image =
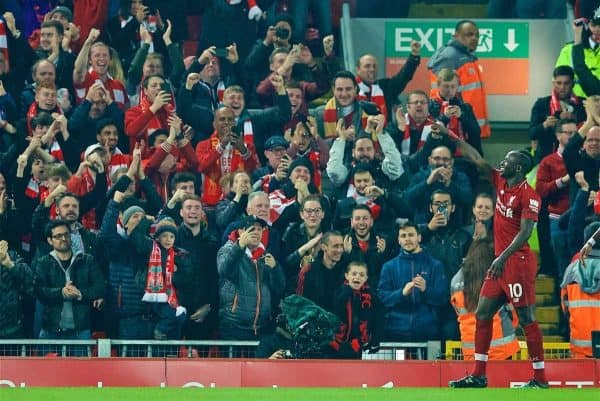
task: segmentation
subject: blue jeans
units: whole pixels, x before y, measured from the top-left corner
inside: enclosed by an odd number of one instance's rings
[[[551,241],[556,264],[558,272],[558,281],[561,282],[565,271],[571,260],[571,256],[568,247],[568,230],[562,230],[559,226],[559,219],[550,217],[550,225]]]
[[[184,323],[187,319],[187,314],[182,314],[176,317],[176,310],[167,303],[152,303],[152,312],[159,318],[154,329],[155,335],[157,331],[165,335],[167,340],[180,340]]]
[[[91,340],[91,332],[89,329],[77,331],[78,330],[67,330],[59,332],[51,332],[42,328],[39,335],[39,339],[58,340]],[[63,356],[85,357],[89,356],[88,353],[87,346],[79,345],[72,345],[67,347],[66,354]],[[49,353],[61,354],[61,345],[42,345],[39,350],[40,356],[44,356]]]
[[[314,18],[315,25],[318,29],[321,37],[324,37],[332,33],[331,12],[331,6],[329,1],[317,0],[291,0],[289,3],[289,12],[294,22],[292,37],[292,41],[295,43],[304,43],[305,41],[304,36],[306,31],[308,20],[308,12],[310,7]]]

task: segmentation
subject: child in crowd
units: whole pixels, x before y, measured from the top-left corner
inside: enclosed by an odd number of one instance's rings
[[[330,344],[333,350],[333,357],[343,359],[361,359],[363,349],[373,353],[379,350],[379,336],[381,332],[382,323],[381,306],[375,294],[367,284],[368,274],[368,266],[363,262],[352,261],[348,266],[345,275],[345,282],[336,292],[334,298],[334,312],[342,321],[334,339]]]
[[[158,221],[153,239],[147,236],[152,221],[144,217],[131,233],[130,239],[138,253],[147,257],[146,287],[142,300],[151,304],[153,313],[159,318],[154,330],[154,339],[159,340],[180,340],[182,328],[187,318],[187,311],[179,302],[176,289],[178,280],[182,282],[183,278],[177,271],[190,271],[182,265],[189,263],[188,252],[174,247],[177,228],[172,222]],[[131,206],[126,212],[143,212],[143,209],[137,206]]]

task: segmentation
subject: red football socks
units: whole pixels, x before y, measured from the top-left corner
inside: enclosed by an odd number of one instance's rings
[[[534,379],[539,382],[546,383],[547,381],[545,374],[543,346],[543,338],[537,322],[534,322],[524,327],[528,351],[534,370]]]
[[[493,320],[476,320],[475,341],[475,367],[472,374],[476,376],[486,376],[486,368],[488,357],[488,353],[492,337]]]

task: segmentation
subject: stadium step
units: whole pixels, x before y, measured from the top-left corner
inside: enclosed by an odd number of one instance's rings
[[[536,303],[537,307],[552,306],[558,305],[557,304],[557,297],[553,294],[536,294]]]
[[[554,295],[556,292],[555,282],[555,278],[548,276],[543,275],[539,275],[536,279],[535,288],[536,286],[536,294],[547,294]]]
[[[559,306],[545,306],[536,308],[536,317],[539,323],[559,324],[561,316],[559,315],[562,313]]]

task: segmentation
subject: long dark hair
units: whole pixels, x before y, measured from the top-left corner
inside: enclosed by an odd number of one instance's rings
[[[465,308],[471,312],[475,311],[479,298],[479,294],[488,269],[494,259],[494,251],[493,238],[489,236],[482,239],[475,239],[470,246],[466,256],[463,261],[462,268],[464,283],[463,293],[464,293]]]

